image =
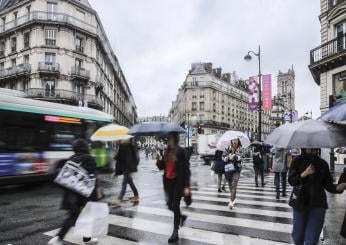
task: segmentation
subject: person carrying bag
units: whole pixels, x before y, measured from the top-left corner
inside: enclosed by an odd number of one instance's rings
[[[74,226],[84,206],[90,201],[96,200],[96,161],[89,153],[89,147],[87,142],[82,139],[77,139],[72,144],[75,154],[69,158],[55,180],[57,184],[63,187],[64,191],[62,205],[62,209],[68,210],[68,216],[64,221],[57,235],[48,242],[49,245],[63,245],[63,240],[70,228]],[[97,239],[91,239],[91,237],[83,237],[83,244],[88,245],[93,244],[97,244]]]

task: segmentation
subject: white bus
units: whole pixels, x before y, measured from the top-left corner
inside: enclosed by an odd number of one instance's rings
[[[25,94],[17,91],[12,91],[4,89],[0,89],[0,184],[12,184],[29,182],[52,178],[56,172],[61,166],[67,158],[73,154],[71,144],[74,139],[79,138],[83,138],[88,139],[95,130],[104,125],[113,122],[113,117],[100,111],[89,108],[72,106],[30,99],[25,98]]]

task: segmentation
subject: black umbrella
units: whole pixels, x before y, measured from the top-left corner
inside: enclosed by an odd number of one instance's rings
[[[128,134],[136,136],[164,136],[170,133],[175,133],[182,134],[187,132],[179,125],[175,123],[161,122],[144,122],[146,123],[138,124],[134,125],[129,131]]]

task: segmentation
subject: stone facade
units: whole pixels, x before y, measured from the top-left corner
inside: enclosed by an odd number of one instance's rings
[[[216,68],[214,70],[212,63],[193,63],[189,72],[183,84],[179,90],[175,100],[172,104],[169,114],[170,119],[175,122],[185,125],[187,124],[195,126],[199,123],[204,130],[204,134],[220,134],[228,130],[236,130],[246,132],[250,132],[250,137],[254,138],[257,131],[258,123],[258,117],[257,112],[248,112],[248,86],[247,82],[237,78],[235,74],[226,73],[222,75],[222,68]],[[270,112],[262,112],[262,132],[263,138],[270,133]]]
[[[283,72],[279,71],[277,78],[277,97],[279,97],[283,98],[285,108],[286,108],[293,111],[295,110],[295,73],[293,67],[292,68],[287,71],[289,72]]]
[[[134,100],[122,70],[108,40],[97,13],[93,10],[87,0],[56,0],[52,1],[40,0],[23,0],[21,1],[8,1],[0,7],[0,87],[24,91],[31,98],[44,100],[74,105],[86,106],[101,110],[114,116],[116,122],[123,125],[129,126],[135,123],[137,118]]]
[[[309,67],[315,81],[320,87],[320,93],[321,101],[320,108],[323,113],[329,108],[329,96],[338,96],[342,100],[346,100],[346,19],[346,0],[320,0],[321,14],[319,17],[321,25],[321,46],[313,49],[310,53],[310,65]]]

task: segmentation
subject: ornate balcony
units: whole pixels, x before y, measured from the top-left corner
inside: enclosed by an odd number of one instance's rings
[[[2,70],[0,70],[0,80],[11,79],[18,77],[24,76],[29,76],[31,72],[31,66],[28,64],[22,64],[15,66]]]
[[[52,74],[56,75],[59,74],[60,70],[60,68],[59,63],[51,63],[43,62],[39,62],[38,68],[38,72],[42,74]]]
[[[90,79],[90,71],[80,67],[73,66],[71,69],[71,73],[72,79],[78,79],[86,81],[89,81]]]
[[[77,93],[73,91],[58,89],[52,89],[34,88],[30,88],[25,91],[25,92],[29,98],[31,98],[48,101],[66,104],[74,105],[78,105],[79,101],[84,101],[85,99],[88,103],[88,106],[92,108],[99,109],[99,110],[103,109],[103,103],[101,99],[95,96],[86,94],[87,95],[84,95]]]
[[[309,68],[317,84],[320,84],[320,74],[330,70],[341,66],[346,64],[346,33],[344,35],[331,40],[310,51],[310,64]]]

